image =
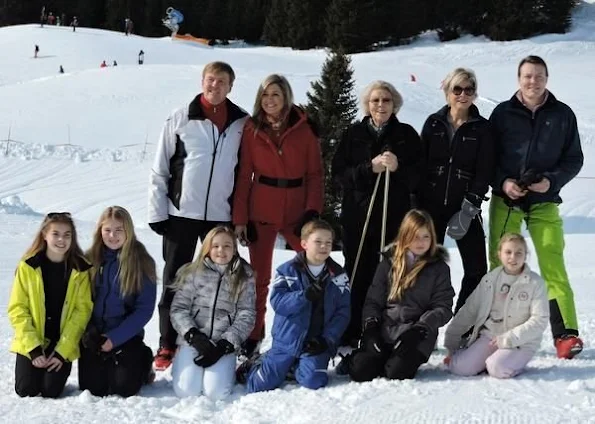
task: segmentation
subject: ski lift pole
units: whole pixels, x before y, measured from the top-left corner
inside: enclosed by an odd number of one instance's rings
[[[364,241],[366,236],[370,218],[377,193],[382,173],[378,173],[377,177],[370,202],[367,213],[365,221],[364,226],[360,240],[352,274],[350,280],[350,287],[352,287],[355,280],[355,277],[359,262],[363,246]]]
[[[385,246],[385,241],[387,221],[388,203],[389,188],[390,176],[390,171],[387,166],[385,173],[385,180],[384,191],[383,206],[382,225],[381,234],[380,251],[382,252]],[[383,257],[380,252],[379,257],[379,262],[381,262]]]

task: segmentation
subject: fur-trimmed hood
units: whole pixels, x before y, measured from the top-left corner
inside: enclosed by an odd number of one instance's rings
[[[433,263],[441,260],[448,263],[450,259],[449,251],[442,245],[436,245],[436,250],[433,256],[429,258],[428,263]],[[387,259],[391,260],[394,255],[394,251],[396,246],[396,242],[394,242],[389,244],[382,249],[381,254]]]

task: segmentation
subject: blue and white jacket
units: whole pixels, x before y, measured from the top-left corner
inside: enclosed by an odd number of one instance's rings
[[[140,293],[123,297],[120,289],[119,266],[119,251],[111,250],[104,246],[104,257],[100,268],[95,275],[94,288],[94,304],[91,321],[100,333],[105,334],[112,342],[114,347],[118,347],[137,335],[144,337],[144,327],[152,317],[156,301],[156,284],[144,276]]]
[[[305,255],[302,251],[293,259],[283,264],[277,268],[271,295],[270,302],[275,313],[272,331],[273,343],[274,347],[296,357],[302,353],[308,332],[312,313],[312,304],[305,296],[305,291],[310,285]],[[343,269],[329,257],[326,262],[328,273],[324,283],[324,322],[322,335],[329,346],[331,354],[335,353],[339,342],[350,320],[350,295],[349,278]]]

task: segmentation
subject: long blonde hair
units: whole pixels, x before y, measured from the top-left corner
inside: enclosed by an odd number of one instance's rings
[[[122,223],[126,234],[126,240],[123,245],[119,254],[119,268],[118,272],[120,284],[120,291],[122,296],[126,296],[140,293],[142,289],[143,276],[146,276],[152,283],[156,283],[156,267],[154,259],[152,258],[145,247],[136,237],[131,216],[127,210],[119,206],[110,206],[104,210],[99,219],[93,237],[92,247],[87,251],[87,255],[94,267],[94,274],[99,269],[103,261],[105,247],[102,236],[102,227],[108,219],[113,219]]]
[[[39,253],[47,249],[47,243],[45,237],[51,224],[58,223],[70,225],[71,230],[71,245],[65,255],[65,262],[68,269],[73,269],[81,270],[86,262],[83,252],[78,242],[76,228],[69,212],[53,212],[46,215],[31,245],[24,254],[22,258],[24,260]]]
[[[233,258],[227,267],[225,272],[230,274],[231,296],[234,302],[238,300],[241,286],[246,280],[248,276],[244,267],[244,263],[239,256],[238,251],[238,244],[237,237],[233,229],[225,225],[218,225],[207,233],[200,249],[198,257],[192,262],[182,266],[176,275],[176,281],[174,284],[175,289],[179,289],[183,286],[185,278],[189,275],[204,271],[205,266],[205,262],[209,255],[213,240],[218,234],[226,234],[231,238],[233,246],[234,252]]]
[[[396,301],[401,300],[404,292],[415,284],[417,276],[424,267],[436,254],[437,249],[435,228],[431,217],[427,212],[415,209],[407,213],[402,222],[396,239],[395,239],[388,299],[390,301]],[[427,252],[416,261],[413,267],[408,272],[406,254],[409,248],[415,239],[417,232],[422,229],[427,229],[431,237],[430,247]]]

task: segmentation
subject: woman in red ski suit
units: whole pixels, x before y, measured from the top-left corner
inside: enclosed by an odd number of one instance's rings
[[[244,345],[243,353],[248,356],[252,355],[264,337],[264,322],[269,282],[271,278],[273,250],[278,232],[295,251],[302,251],[299,234],[304,223],[319,216],[323,206],[323,168],[319,141],[304,112],[294,104],[292,90],[285,77],[274,74],[266,77],[258,89],[252,118],[246,122],[240,148],[240,163],[233,204],[233,223],[239,238],[249,245],[250,261],[256,273],[256,322],[254,330]]]

